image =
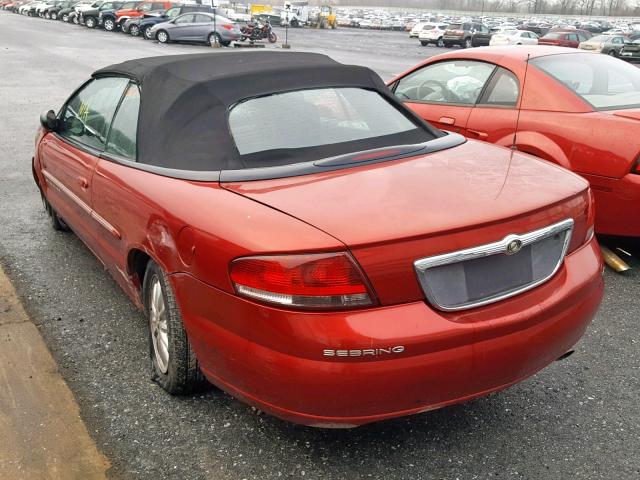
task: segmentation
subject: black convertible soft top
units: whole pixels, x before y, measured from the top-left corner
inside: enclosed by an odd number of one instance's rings
[[[388,89],[378,75],[368,68],[341,64],[324,55],[308,53],[274,52],[235,52],[216,54],[209,53],[153,57],[131,60],[94,71],[93,78],[116,75],[129,77],[140,85],[141,99],[138,127],[138,163],[179,170],[209,172],[272,166],[273,155],[261,161],[253,157],[250,163],[240,155],[229,130],[228,113],[231,106],[245,99],[282,92],[313,88],[334,87],[355,87],[377,91],[417,125],[417,129],[401,143],[421,143],[443,136],[442,132],[435,130],[402,105]],[[351,151],[366,150],[387,145],[375,145],[375,139],[349,146]],[[322,158],[344,153],[334,146],[329,146]],[[300,151],[299,162],[317,160],[319,151],[314,151],[315,159]]]

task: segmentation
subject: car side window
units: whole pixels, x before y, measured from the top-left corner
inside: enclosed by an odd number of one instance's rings
[[[454,60],[435,63],[425,67],[410,74],[396,82],[394,92],[401,100],[418,101],[433,103],[475,104],[489,78],[495,69],[494,65],[483,62],[463,60]]]
[[[510,72],[505,69],[499,67],[492,79],[480,103],[485,105],[496,106],[508,106],[515,107],[519,96],[519,83],[515,76]]]
[[[175,24],[187,24],[192,23],[194,22],[193,17],[194,19],[194,14],[186,14],[175,19]]]
[[[614,37],[612,41],[613,44],[622,44],[622,38],[620,37]]]
[[[130,83],[117,111],[114,118],[109,135],[106,151],[133,161],[137,159],[137,135],[138,119],[140,103],[140,94],[138,86],[134,83]]]
[[[195,23],[212,23],[213,21],[213,19],[212,18],[207,16],[207,15],[196,14],[195,17]]]
[[[488,34],[490,33],[490,29],[487,27],[483,25],[484,26],[481,26],[482,33],[484,34]]]
[[[587,41],[587,37],[583,36],[585,35],[579,34],[576,36],[578,37],[578,41],[582,42]]]
[[[93,80],[73,96],[64,107],[61,117],[61,125],[58,133],[62,136],[93,148],[101,150],[105,147],[107,134],[115,111],[129,80],[121,77],[107,77]]]

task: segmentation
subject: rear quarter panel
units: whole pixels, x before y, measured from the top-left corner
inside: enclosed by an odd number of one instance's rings
[[[99,236],[100,252],[113,275],[131,296],[136,279],[129,263],[129,254],[134,248],[143,251],[153,259],[168,273],[184,272],[196,277],[204,283],[229,292],[234,292],[228,274],[229,261],[237,257],[267,252],[326,251],[344,250],[344,244],[311,226],[282,213],[221,188],[217,182],[195,182],[161,176],[102,159],[95,170],[93,187],[94,209],[121,233],[120,239],[106,234]]]

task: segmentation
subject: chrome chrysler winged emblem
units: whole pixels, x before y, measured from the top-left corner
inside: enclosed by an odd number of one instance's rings
[[[523,245],[521,240],[515,239],[508,243],[506,250],[506,255],[513,255],[517,253],[521,250]]]

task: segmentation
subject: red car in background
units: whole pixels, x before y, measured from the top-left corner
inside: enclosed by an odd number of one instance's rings
[[[139,17],[143,16],[146,13],[152,11],[159,11],[166,10],[174,6],[176,3],[165,1],[146,1],[137,3],[131,8],[124,8],[116,11],[115,14],[116,28],[121,28],[125,21],[130,18]]]
[[[593,231],[593,206],[587,182],[572,173],[539,159],[434,129],[398,101],[374,72],[364,67],[342,65],[322,55],[303,53],[254,52],[165,56],[133,60],[99,70],[69,98],[58,113],[43,113],[32,168],[54,229],[71,228],[94,252],[135,304],[148,315],[152,376],[169,394],[185,393],[199,386],[204,378],[260,409],[287,420],[319,427],[347,427],[434,409],[501,390],[533,374],[572,349],[595,314],[603,295],[602,262]]]
[[[587,31],[577,30],[557,31],[553,30],[538,39],[538,45],[550,45],[573,48],[578,48],[579,44],[591,38],[592,34]]]
[[[637,209],[640,204],[640,144],[636,140],[640,133],[640,70],[615,58],[556,47],[532,46],[481,48],[443,54],[431,58],[391,81],[389,85],[399,98],[423,118],[439,128],[460,133],[468,137],[508,147],[515,146],[518,150],[550,161],[578,173],[590,182],[596,201],[596,231],[601,234],[640,237],[640,216]]]

